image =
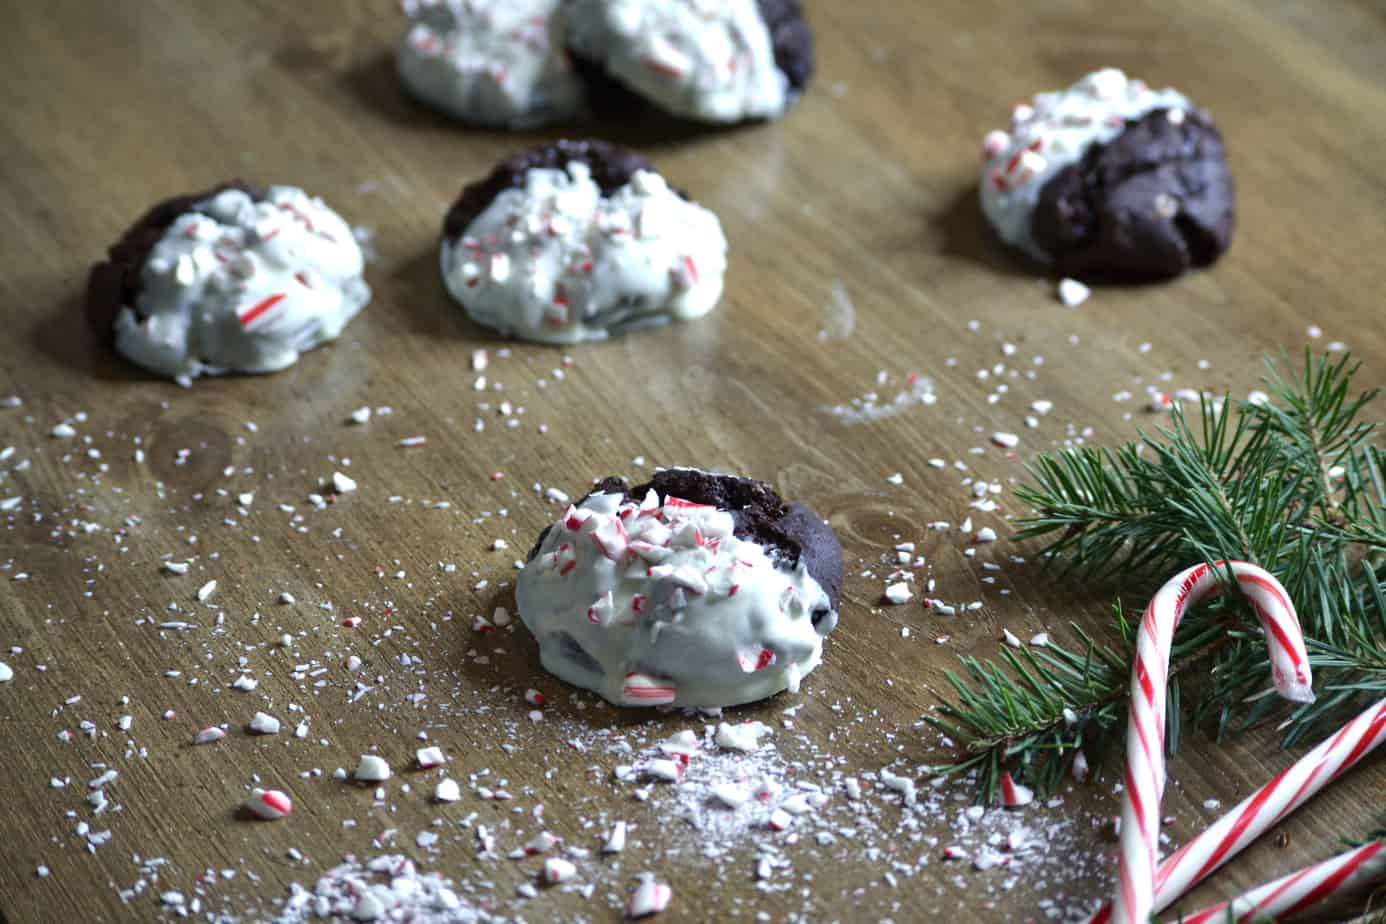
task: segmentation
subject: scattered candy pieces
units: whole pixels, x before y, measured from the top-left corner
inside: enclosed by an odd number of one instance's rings
[[[886,589],[884,593],[885,600],[892,605],[901,605],[910,601],[913,597],[913,593],[906,582],[897,582],[889,585]]]
[[[914,780],[907,777],[899,776],[886,769],[882,769],[879,774],[882,784],[888,788],[901,793],[905,806],[917,804],[917,788]]]
[[[436,802],[445,803],[450,803],[460,801],[462,796],[459,784],[455,780],[449,779],[444,779],[439,782],[435,788],[433,797]]]
[[[551,832],[543,831],[538,834],[522,847],[519,852],[519,856],[533,856],[547,853],[557,846],[558,840]]]
[[[642,774],[664,782],[674,782],[683,776],[686,761],[670,759],[656,759],[646,760],[637,767]]]
[[[193,744],[211,744],[215,741],[219,741],[226,737],[226,730],[213,726],[208,729],[203,729],[193,736]]]
[[[645,674],[631,673],[625,677],[622,693],[624,702],[636,705],[655,705],[672,703],[677,697],[677,689],[672,685]]]
[[[357,482],[348,476],[338,471],[333,473],[332,478],[332,485],[334,490],[337,494],[341,495],[353,492],[357,490]]]
[[[265,820],[277,820],[285,817],[292,812],[292,802],[286,794],[279,790],[266,790],[257,788],[253,790],[251,798],[247,802],[245,807],[258,817]]]
[[[603,843],[602,852],[608,854],[621,853],[625,848],[627,837],[627,823],[623,821],[618,821],[613,826]]]
[[[376,755],[367,754],[361,756],[356,769],[353,775],[356,780],[364,782],[381,782],[391,777],[391,771],[389,765],[384,759]]]
[[[672,898],[672,891],[669,886],[656,880],[652,874],[644,874],[639,885],[629,899],[626,906],[626,914],[629,919],[637,919],[657,914],[666,910]]]
[[[758,721],[749,721],[744,723],[732,724],[725,722],[719,723],[713,742],[722,749],[746,752],[754,751],[759,746],[759,738],[771,731],[768,726]]]
[[[276,718],[263,712],[257,712],[247,726],[251,733],[262,735],[276,735],[280,731],[281,725],[280,721]]]
[[[1015,782],[1009,772],[1004,772],[1000,781],[1000,792],[1003,805],[1009,808],[1017,808],[1026,806],[1032,803],[1035,795],[1031,789]]]
[[[422,748],[417,750],[416,755],[418,766],[422,769],[430,769],[442,765],[445,761],[445,757],[441,749],[435,746]]]
[[[546,859],[543,868],[543,880],[550,884],[558,884],[570,881],[576,876],[577,870],[574,864],[562,858],[553,857]]]
[[[1077,307],[1087,300],[1091,293],[1091,289],[1082,283],[1071,278],[1064,278],[1058,285],[1058,297],[1062,304],[1069,308]]]

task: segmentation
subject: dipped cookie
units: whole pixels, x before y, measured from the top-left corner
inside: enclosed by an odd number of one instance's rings
[[[993,131],[985,138],[980,193],[983,212],[1002,240],[1065,275],[1139,280],[1167,278],[1214,263],[1230,245],[1235,215],[1235,190],[1221,135],[1211,116],[1174,89],[1155,90],[1113,68],[1092,72],[1067,90],[1040,94],[1015,108],[1011,131]]]
[[[717,216],[673,190],[643,157],[600,141],[561,141],[514,156],[496,167],[488,177],[465,188],[445,218],[440,256],[442,276],[449,292],[476,322],[516,338],[558,344],[598,340],[636,328],[701,317],[714,309],[722,293],[728,246]]]
[[[594,110],[609,115],[632,115],[643,102],[682,119],[721,124],[778,118],[804,93],[813,70],[813,41],[798,0],[566,0],[559,12],[559,32],[587,86]]]
[[[618,477],[602,481],[541,534],[517,582],[517,604],[521,618],[539,642],[542,663],[551,673],[620,705],[731,706],[798,689],[801,680],[821,662],[823,639],[836,627],[843,572],[842,549],[833,531],[804,506],[785,502],[769,485],[747,478],[680,468],[659,471],[649,482],[633,487]]]
[[[264,191],[232,182],[199,194],[177,197],[155,205],[110,248],[107,258],[92,268],[87,288],[87,314],[92,326],[126,358],[149,371],[186,383],[204,374],[275,372],[294,364],[303,352],[336,338],[370,299],[372,293],[362,277],[365,258],[349,224],[323,202],[292,186],[274,186]]]
[[[551,43],[552,18],[561,0],[424,0],[417,5],[397,56],[398,71],[405,85],[422,101],[466,123],[521,130],[578,116],[584,109],[584,89],[564,49]]]

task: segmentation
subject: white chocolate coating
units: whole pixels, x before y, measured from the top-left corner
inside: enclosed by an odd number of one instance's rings
[[[632,328],[700,317],[713,309],[722,293],[727,243],[715,214],[676,195],[658,174],[641,170],[608,198],[602,195],[586,164],[574,161],[564,170],[537,167],[527,172],[525,187],[504,190],[456,241],[444,239],[441,250],[442,275],[449,291],[476,322],[523,339],[559,344],[604,339]]]
[[[224,191],[177,218],[151,252],[143,271],[135,310],[123,305],[115,321],[115,348],[129,360],[153,372],[182,380],[205,374],[274,372],[293,365],[303,352],[335,338],[370,299],[371,291],[362,278],[363,255],[349,225],[323,202],[294,187],[276,186],[258,203],[239,190]]]
[[[427,0],[417,8],[412,23],[399,48],[397,64],[402,81],[421,100],[466,122],[518,129],[576,117],[584,109],[584,91],[561,46],[551,41],[551,22],[561,0]]]
[[[1120,135],[1128,122],[1161,108],[1183,113],[1193,107],[1188,99],[1173,89],[1154,91],[1141,81],[1128,79],[1120,70],[1109,68],[1090,73],[1066,90],[1036,94],[1031,104],[1016,105],[1010,134],[996,130],[988,134],[983,145],[984,164],[980,184],[981,207],[1003,241],[1020,248],[1042,263],[1052,260],[1034,241],[1031,234],[1032,217],[1044,186],[1059,172],[1081,159],[1092,146],[1105,144]]]
[[[642,500],[622,502],[620,494],[598,494],[569,509],[551,528],[516,584],[520,616],[539,642],[543,666],[567,682],[591,690],[617,705],[731,706],[764,698],[786,689],[796,693],[801,678],[819,665],[823,638],[836,626],[837,616],[824,590],[801,563],[793,569],[755,542],[734,537],[731,513],[650,493]],[[815,627],[813,612],[824,613]]]
[[[561,12],[566,44],[583,57],[603,63],[608,73],[666,110],[680,116],[717,124],[780,116],[794,99],[787,77],[776,65],[771,37],[755,0],[569,0]]]

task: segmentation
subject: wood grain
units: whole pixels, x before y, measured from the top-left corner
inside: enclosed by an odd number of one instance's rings
[[[604,132],[648,149],[668,177],[720,214],[733,247],[725,301],[708,320],[578,349],[561,380],[562,352],[492,340],[451,305],[437,279],[435,249],[441,215],[460,185],[532,138],[463,130],[410,102],[395,82],[389,57],[403,20],[387,0],[213,3],[200,0],[52,1],[13,7],[0,47],[0,280],[9,332],[0,346],[1,388],[25,403],[0,413],[0,441],[15,448],[2,493],[25,498],[4,531],[0,588],[0,652],[18,676],[0,689],[0,774],[11,802],[0,821],[0,918],[20,922],[151,920],[160,888],[192,892],[202,870],[237,869],[238,879],[208,887],[210,906],[278,895],[393,827],[396,846],[452,877],[495,884],[478,894],[529,920],[611,920],[634,872],[657,868],[676,889],[668,920],[928,920],[963,910],[968,921],[1034,918],[1044,895],[1076,908],[1103,894],[1111,867],[1100,821],[1116,807],[1110,784],[1072,790],[1052,817],[1071,820],[1074,858],[1050,857],[1016,884],[932,862],[886,885],[886,862],[850,845],[784,847],[794,866],[771,890],[752,884],[753,838],[731,842],[721,863],[700,859],[696,840],[609,782],[612,753],[573,754],[569,739],[654,739],[695,723],[617,714],[543,676],[527,634],[474,637],[470,619],[508,600],[513,558],[556,512],[530,486],[580,491],[592,477],[684,462],[760,475],[832,518],[851,556],[842,624],[803,695],[740,711],[778,723],[786,706],[803,704],[779,744],[815,771],[927,765],[944,754],[917,720],[937,703],[957,654],[995,652],[999,631],[1106,625],[1112,592],[1148,589],[1061,585],[1009,560],[1004,542],[969,557],[961,537],[925,525],[968,515],[963,474],[929,467],[934,456],[1010,485],[1026,455],[1078,438],[1107,444],[1135,433],[1147,383],[1248,391],[1265,351],[1300,350],[1311,324],[1365,360],[1365,385],[1383,380],[1386,174],[1386,16],[1377,2],[1193,2],[810,1],[822,64],[812,91],[788,118],[772,125],[659,139],[640,129]],[[1107,64],[1183,89],[1215,113],[1228,140],[1241,198],[1234,249],[1216,269],[1159,287],[1103,288],[1079,311],[1060,309],[1046,280],[987,236],[975,206],[978,139],[1019,99]],[[149,202],[233,176],[303,185],[375,233],[374,302],[340,341],[275,377],[202,381],[186,392],[127,367],[83,330],[79,296],[87,266]],[[512,906],[513,890],[533,865],[475,861],[474,837],[456,823],[473,810],[512,847],[542,801],[549,830],[590,848],[599,820],[625,816],[640,826],[631,851],[601,869],[594,898],[555,892]],[[1289,846],[1259,845],[1196,895],[1189,908],[1333,853],[1341,837],[1365,834],[1386,778],[1375,760],[1285,825]],[[1173,762],[1166,811],[1175,843],[1288,762],[1265,731],[1226,745],[1191,739]],[[516,802],[428,806],[421,777],[397,777],[384,804],[329,775],[373,747],[404,769],[422,730],[454,758],[451,772],[509,780]],[[876,610],[891,547],[917,540],[944,599],[985,601],[982,610],[948,621],[913,607]],[[877,389],[888,397],[912,371],[935,379],[939,403],[871,424],[849,425],[822,410]],[[234,816],[254,779],[289,790],[299,807],[288,822],[254,825]],[[247,738],[239,730],[257,708],[310,724],[309,740]],[[93,819],[82,800],[102,761],[120,770],[110,795],[124,810]],[[357,476],[362,490],[319,512],[304,497],[336,468]],[[511,350],[487,372],[503,392],[476,393],[467,358],[475,347]],[[856,307],[851,336],[824,339],[836,280]],[[157,884],[125,905],[117,892],[141,878],[134,856],[167,858]],[[531,726],[518,693],[533,685],[550,695],[545,721]],[[50,426],[81,411],[84,443],[48,439]],[[114,833],[93,855],[72,832],[79,819]],[[233,733],[217,746],[190,747],[193,730],[225,721]],[[413,835],[442,817],[446,836],[433,852],[415,849]],[[368,659],[361,699],[340,662],[351,652]],[[985,442],[994,429],[1023,433],[1015,459]],[[363,428],[343,423],[360,404],[394,409]],[[193,574],[170,578],[157,566],[164,556],[194,557]],[[1056,405],[1035,431],[1020,421],[1036,397]],[[937,853],[899,833],[900,860]],[[227,690],[243,668],[262,682],[253,694]],[[512,430],[496,409],[503,399],[525,410]],[[894,825],[900,811],[876,799],[875,824]],[[211,577],[221,584],[209,607],[192,596]],[[198,623],[185,634],[156,628],[170,618]],[[428,444],[402,451],[395,440],[415,434]],[[948,837],[937,817],[921,830]]]

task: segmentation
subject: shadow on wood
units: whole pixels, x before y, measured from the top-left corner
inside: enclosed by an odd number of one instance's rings
[[[71,371],[104,381],[127,382],[152,382],[161,379],[125,360],[110,345],[101,341],[86,321],[84,294],[74,294],[63,299],[31,329],[31,344],[40,354]]]
[[[1047,274],[1046,269],[1019,251],[1009,248],[1000,240],[983,215],[979,202],[979,187],[974,183],[961,191],[941,212],[928,216],[928,222],[941,240],[938,252],[943,256],[967,261],[987,270],[1010,276],[1043,276]]]
[[[453,300],[442,281],[437,244],[430,244],[428,248],[398,265],[390,275],[389,292],[382,301],[403,303],[393,308],[397,315],[409,323],[414,331],[430,337],[462,340],[483,345],[494,345],[513,342],[508,338],[473,321],[462,306]]]

